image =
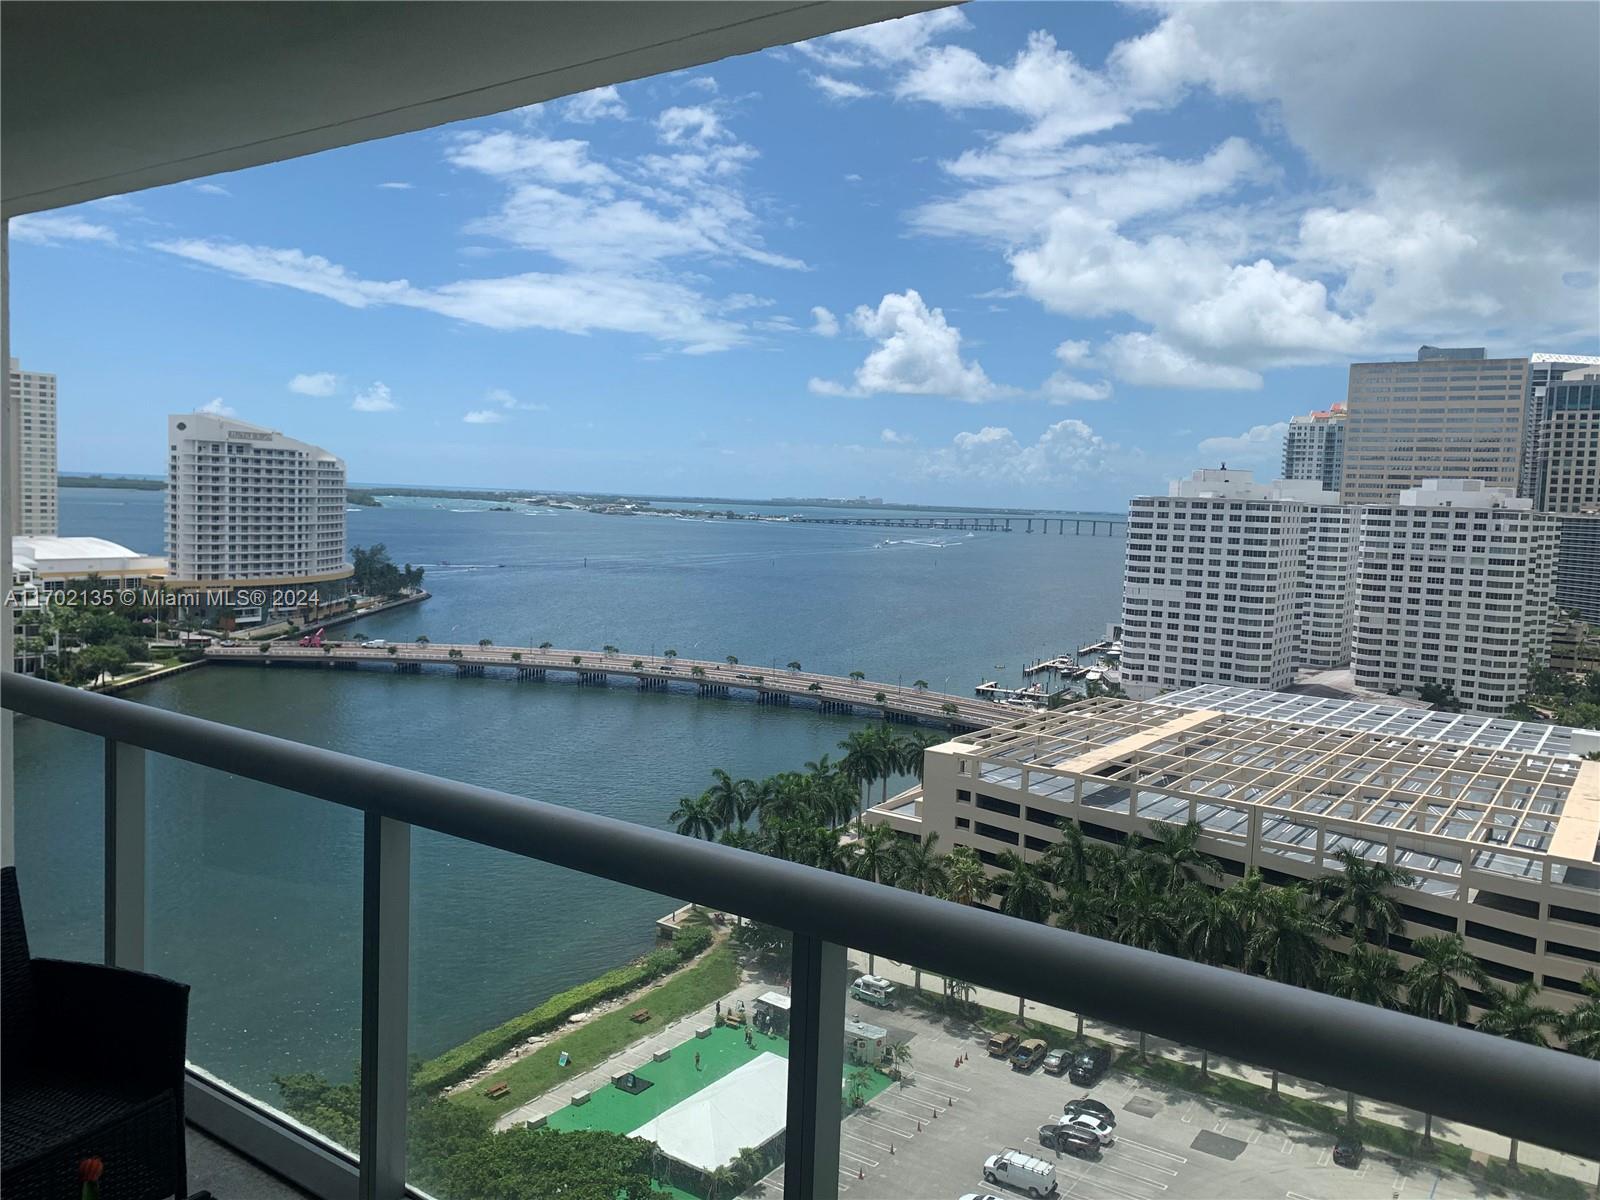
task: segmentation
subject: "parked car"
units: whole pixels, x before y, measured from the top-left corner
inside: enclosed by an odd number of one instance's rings
[[[987,1044],[987,1052],[991,1057],[1002,1058],[1008,1057],[1017,1046],[1018,1040],[1016,1036],[1008,1032],[1002,1032],[992,1035]]]
[[[1066,1102],[1063,1107],[1063,1115],[1069,1117],[1085,1114],[1097,1117],[1114,1128],[1117,1122],[1113,1110],[1105,1104],[1090,1097],[1086,1097]]]
[[[965,1193],[959,1200],[1001,1200],[1001,1198],[991,1193]]]
[[[1333,1149],[1333,1162],[1339,1166],[1353,1169],[1359,1166],[1364,1155],[1364,1147],[1361,1141],[1353,1135],[1347,1133],[1339,1136]]]
[[[1053,1119],[1039,1127],[1037,1136],[1040,1145],[1053,1150],[1064,1151],[1075,1156],[1091,1158],[1098,1157],[1101,1147],[1099,1139],[1093,1132]]]
[[[1083,1086],[1096,1084],[1109,1068],[1112,1060],[1111,1051],[1103,1047],[1093,1047],[1077,1054],[1070,1069],[1069,1077],[1073,1083]]]
[[[1014,1071],[1029,1071],[1039,1064],[1047,1052],[1047,1045],[1041,1039],[1029,1039],[1022,1042],[1010,1055],[1010,1064]]]
[[[986,1159],[983,1168],[984,1180],[989,1183],[1003,1182],[1036,1198],[1056,1194],[1058,1187],[1053,1164],[1013,1148],[1009,1148]]]
[[[1051,1048],[1045,1057],[1042,1066],[1045,1072],[1052,1075],[1060,1075],[1066,1072],[1070,1065],[1071,1056],[1068,1050],[1057,1048]]]
[[[1060,1127],[1081,1130],[1095,1137],[1102,1146],[1110,1146],[1114,1141],[1113,1127],[1098,1117],[1087,1113],[1080,1113],[1073,1116],[1064,1116],[1059,1123]]]

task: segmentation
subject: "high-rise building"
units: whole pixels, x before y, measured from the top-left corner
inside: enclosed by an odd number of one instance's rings
[[[1554,597],[1559,610],[1577,612],[1582,619],[1592,624],[1600,624],[1600,511],[1589,513],[1562,514],[1556,518],[1559,531],[1559,546]]]
[[[1342,404],[1335,404],[1328,409],[1292,417],[1285,437],[1282,476],[1285,480],[1315,480],[1329,491],[1339,491],[1343,469],[1347,412]]]
[[[1541,388],[1540,416],[1537,422],[1537,442],[1532,455],[1532,498],[1540,511],[1559,513],[1600,511],[1600,367],[1573,367]]]
[[[1432,478],[1469,478],[1515,493],[1519,480],[1529,373],[1528,358],[1485,358],[1481,348],[1443,349],[1422,347],[1416,361],[1357,363],[1350,366],[1341,496],[1349,504],[1392,504],[1399,493]]]
[[[1450,689],[1466,708],[1479,712],[1502,713],[1525,692],[1531,665],[1543,665],[1547,654],[1557,551],[1556,518],[1534,511],[1531,501],[1474,480],[1432,480],[1402,492],[1393,504],[1367,506],[1359,512],[1358,585],[1352,660],[1356,685],[1371,691],[1416,695],[1428,684]]]
[[[12,434],[17,440],[17,505],[14,532],[27,536],[53,536],[58,532],[57,381],[55,374],[22,370],[18,358],[9,360],[9,383],[16,427]]]
[[[346,561],[346,483],[344,462],[326,450],[241,421],[202,413],[169,416],[169,477],[166,501],[168,586],[216,589],[241,587],[314,587],[330,596],[329,587],[351,576],[353,569]]]
[[[1170,485],[1168,497],[1137,497],[1131,502],[1127,532],[1121,670],[1122,683],[1128,694],[1138,699],[1208,681],[1277,689],[1292,684],[1297,666],[1334,667],[1347,660],[1351,557],[1350,513],[1316,481],[1255,482],[1250,471],[1208,469]]]
[[[1536,352],[1530,355],[1529,380],[1525,411],[1521,469],[1519,475],[1518,495],[1534,499],[1537,507],[1543,507],[1539,493],[1540,450],[1547,407],[1546,390],[1551,382],[1561,380],[1569,375],[1600,368],[1600,357],[1579,355]]]

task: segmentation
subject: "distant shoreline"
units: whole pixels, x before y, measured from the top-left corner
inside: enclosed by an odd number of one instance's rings
[[[348,487],[348,503],[364,507],[381,507],[380,496],[389,496],[444,500],[469,500],[508,503],[543,496],[581,504],[653,503],[747,505],[770,507],[805,507],[1006,516],[1076,515],[1123,518],[1122,511],[1028,508],[889,502],[867,504],[845,499],[813,498],[742,498],[609,493],[553,492],[530,489],[443,488],[369,485]],[[165,480],[154,477],[127,475],[63,474],[58,477],[58,486],[152,491],[166,489]]]

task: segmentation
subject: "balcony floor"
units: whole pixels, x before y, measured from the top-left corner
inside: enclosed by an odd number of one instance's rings
[[[186,1138],[190,1192],[210,1191],[216,1200],[308,1200],[310,1194],[301,1191],[261,1168],[255,1163],[190,1126]]]

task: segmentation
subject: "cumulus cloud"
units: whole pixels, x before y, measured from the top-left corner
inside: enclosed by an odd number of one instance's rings
[[[337,389],[338,379],[334,373],[327,372],[297,374],[288,383],[289,390],[298,394],[316,397],[327,397],[333,395]]]
[[[505,418],[501,411],[494,409],[469,410],[463,417],[463,422],[470,424],[494,424],[501,423]]]
[[[1068,419],[1049,425],[1034,442],[1023,444],[1008,427],[986,426],[977,431],[957,433],[950,445],[921,456],[918,467],[927,476],[935,479],[1011,483],[1022,485],[1061,485],[1081,482],[1085,477],[1105,474],[1118,448],[1095,434],[1091,427],[1078,419]]]
[[[839,333],[840,327],[837,317],[827,308],[823,306],[814,306],[811,310],[813,321],[811,332],[826,337],[834,337]]]
[[[934,42],[957,31],[971,28],[965,14],[954,8],[945,8],[848,30],[798,44],[795,48],[813,60],[838,69],[847,69],[903,63],[915,58]]]
[[[941,308],[929,308],[916,290],[908,289],[904,294],[886,294],[875,309],[860,305],[850,316],[851,326],[879,343],[856,370],[852,386],[820,379],[811,379],[811,390],[822,395],[872,395],[877,394],[940,395],[971,402],[989,400],[1007,391],[990,381],[979,364],[961,359],[961,331],[948,323]]]
[[[225,403],[222,397],[217,397],[204,404],[197,407],[195,411],[217,416],[232,417],[237,415],[236,411],[230,406]]]
[[[1118,379],[1137,386],[1186,389],[1249,390],[1261,388],[1262,379],[1258,373],[1244,368],[1205,362],[1151,334],[1143,333],[1127,333],[1110,338],[1101,349],[1101,356]]]
[[[881,431],[880,440],[886,445],[904,445],[912,443],[916,440],[914,436],[909,434],[898,432],[890,428],[885,428]]]
[[[492,388],[486,394],[485,399],[505,410],[538,411],[547,411],[547,406],[540,403],[521,401],[512,393],[508,390],[503,388]]]
[[[689,143],[703,146],[727,136],[717,111],[709,105],[669,107],[656,117],[656,128],[663,142],[670,146]]]
[[[1202,456],[1223,460],[1231,459],[1246,464],[1267,464],[1281,459],[1284,441],[1289,426],[1287,421],[1269,424],[1257,424],[1239,435],[1209,437],[1199,442],[1197,449]]]
[[[588,156],[588,142],[576,139],[553,139],[501,130],[493,132],[471,132],[457,135],[446,158],[454,165],[496,176],[520,175],[557,185],[610,183],[616,179],[614,172],[603,164],[592,161]]]
[[[615,86],[605,86],[573,97],[566,101],[562,109],[563,114],[570,122],[589,123],[604,119],[621,119],[627,116],[628,111]]]
[[[72,241],[85,241],[111,243],[117,242],[116,232],[109,227],[86,220],[69,212],[45,212],[21,215],[10,219],[8,227],[9,236],[12,240],[34,244],[49,245]]]
[[[352,410],[365,413],[373,413],[394,411],[399,407],[393,400],[390,388],[382,382],[375,382],[356,395],[351,406]]]

